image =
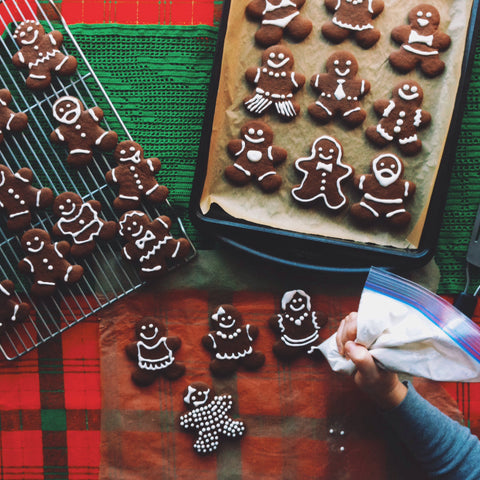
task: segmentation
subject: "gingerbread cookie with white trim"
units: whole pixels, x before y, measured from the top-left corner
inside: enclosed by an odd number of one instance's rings
[[[24,130],[28,123],[28,116],[22,112],[15,112],[8,107],[12,101],[12,96],[9,90],[5,89],[0,89],[0,143],[3,141],[5,132],[20,132]]]
[[[14,298],[15,286],[11,280],[6,279],[0,282],[0,335],[9,328],[23,321],[28,317],[30,310],[30,305],[25,302],[19,302]]]
[[[85,110],[84,106],[78,98],[71,96],[64,96],[57,99],[52,108],[53,115],[60,125],[49,135],[52,142],[60,144],[65,144],[68,149],[67,163],[72,166],[78,168],[90,164],[93,158],[95,148],[103,151],[109,151],[114,149],[117,144],[118,136],[115,131],[106,131],[99,125],[104,116],[103,110],[97,106]]]
[[[14,33],[13,37],[20,48],[14,55],[12,59],[13,64],[18,68],[27,68],[29,73],[26,79],[26,86],[33,91],[42,90],[48,87],[52,80],[52,73],[60,75],[71,75],[77,70],[77,61],[75,57],[70,55],[65,55],[61,50],[63,39],[63,34],[57,30],[53,30],[47,34],[44,28],[38,21],[30,20],[25,20],[19,24]]]
[[[262,46],[267,47],[278,43],[285,35],[296,42],[304,40],[312,30],[313,25],[310,20],[300,13],[300,9],[304,4],[306,0],[251,0],[246,7],[246,15],[253,19],[260,22],[260,26],[255,35],[256,42]]]

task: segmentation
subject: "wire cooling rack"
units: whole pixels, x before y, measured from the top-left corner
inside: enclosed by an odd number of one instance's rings
[[[0,149],[0,162],[15,172],[22,167],[29,167],[34,173],[33,185],[38,188],[50,187],[56,196],[65,191],[77,192],[84,201],[95,199],[101,202],[103,219],[119,221],[119,213],[113,210],[112,204],[117,190],[106,185],[104,173],[114,167],[110,155],[95,151],[94,160],[88,167],[77,170],[65,163],[67,152],[64,147],[52,144],[48,136],[58,125],[52,114],[52,105],[59,96],[72,95],[80,99],[87,109],[97,105],[104,110],[103,128],[117,131],[120,141],[132,139],[123,122],[52,0],[48,4],[30,0],[0,0],[0,28],[4,32],[0,39],[0,78],[4,87],[11,92],[13,99],[10,109],[25,112],[29,118],[28,127],[21,133],[6,134]],[[17,271],[17,264],[25,255],[20,245],[21,232],[14,236],[7,230],[5,215],[0,215],[0,280],[8,278],[15,282],[17,301],[27,301],[33,307],[27,320],[9,329],[0,339],[0,349],[8,361],[19,357],[115,301],[142,286],[143,282],[134,267],[121,258],[122,243],[118,237],[110,242],[98,242],[95,252],[78,262],[85,270],[83,278],[71,287],[61,286],[55,295],[46,299],[32,299],[29,294],[31,279],[25,277]],[[10,60],[18,48],[12,35],[18,23],[27,20],[39,20],[44,26],[46,31],[59,30],[64,34],[63,53],[76,56],[78,63],[77,73],[69,78],[54,78],[50,87],[43,92],[33,93],[25,87],[26,72],[17,70]],[[196,251],[173,207],[168,201],[157,209],[143,204],[142,208],[152,219],[164,213],[172,219],[172,235],[188,238],[192,253],[180,263],[188,262],[196,255]],[[56,220],[51,211],[32,212],[32,227],[42,228],[50,232]],[[53,11],[59,20],[50,20]],[[180,266],[176,263],[171,269]]]

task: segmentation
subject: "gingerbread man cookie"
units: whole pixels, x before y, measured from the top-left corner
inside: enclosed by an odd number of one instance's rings
[[[190,243],[184,238],[176,239],[170,234],[171,220],[166,216],[160,216],[152,221],[146,213],[139,211],[129,211],[122,215],[119,222],[120,228],[119,235],[127,242],[122,251],[124,257],[129,261],[137,264],[140,277],[149,279],[166,273],[169,264],[182,259],[186,257],[190,250]]]
[[[59,237],[66,237],[72,242],[71,253],[72,257],[83,257],[91,253],[95,248],[97,239],[110,240],[115,237],[117,230],[117,223],[113,221],[106,221],[99,217],[101,210],[101,205],[99,201],[95,200],[90,200],[84,203],[79,195],[73,192],[65,192],[56,197],[53,206],[53,212],[59,219],[53,227],[53,234]]]
[[[427,4],[420,4],[410,10],[408,17],[409,25],[398,26],[392,30],[391,35],[392,39],[397,43],[401,45],[399,50],[392,53],[389,57],[390,64],[398,71],[402,73],[407,73],[413,70],[417,65],[424,74],[429,77],[434,77],[444,72],[445,64],[440,58],[440,52],[447,50],[450,45],[451,41],[450,37],[439,30],[440,19],[440,15],[438,11],[434,6]]]
[[[366,118],[366,112],[360,107],[360,99],[370,91],[370,82],[356,77],[358,70],[358,63],[354,55],[346,51],[338,51],[331,55],[326,62],[326,73],[313,75],[310,82],[311,87],[319,96],[316,102],[309,105],[308,110],[311,116],[320,123],[324,124],[329,122],[337,116],[342,122],[349,127],[355,127],[361,124]]]
[[[161,161],[157,158],[151,158],[145,159],[143,149],[138,143],[128,140],[119,143],[116,148],[114,154],[114,158],[118,166],[106,173],[106,181],[110,184],[119,184],[119,190],[118,196],[113,203],[114,207],[124,211],[138,208],[143,199],[156,204],[163,202],[167,198],[169,191],[167,187],[159,184],[156,179],[155,175],[161,169]]]
[[[376,18],[384,9],[384,2],[381,0],[325,0],[325,5],[328,10],[334,14],[331,21],[324,23],[321,29],[322,33],[325,38],[333,43],[340,43],[347,39],[347,37],[352,36],[358,45],[365,49],[372,47],[379,39],[381,35],[380,31],[373,26],[372,20]]]
[[[27,256],[20,260],[18,267],[20,272],[33,275],[33,284],[31,288],[31,294],[40,297],[52,295],[56,290],[59,283],[73,284],[79,281],[83,275],[84,269],[79,265],[72,265],[66,260],[66,256],[70,253],[70,244],[65,241],[52,243],[50,236],[46,231],[38,228],[34,228],[25,232],[21,239],[21,245]]]
[[[240,420],[235,420],[230,417],[229,413],[233,406],[233,400],[231,395],[215,395],[215,393],[207,384],[200,382],[196,382],[189,385],[184,392],[183,397],[184,403],[189,411],[181,415],[179,419],[179,423],[182,428],[195,434],[196,438],[193,447],[196,453],[203,455],[213,453],[219,448],[221,440],[225,438],[230,439],[238,438],[243,436],[246,430],[245,424]]]
[[[287,154],[286,150],[280,147],[273,145],[273,131],[269,125],[259,120],[252,120],[242,126],[240,132],[240,139],[233,139],[229,141],[227,148],[230,155],[235,159],[235,163],[225,168],[224,173],[227,179],[235,185],[244,185],[254,180],[260,187],[265,192],[269,193],[278,190],[282,182],[282,178],[276,171],[275,166],[285,161]]]
[[[220,305],[212,316],[214,330],[210,331],[207,335],[202,338],[202,344],[212,355],[212,360],[210,363],[210,368],[213,374],[217,376],[224,376],[235,372],[240,365],[249,370],[255,370],[261,367],[265,363],[265,358],[264,354],[253,349],[253,343],[258,335],[258,328],[250,324],[243,325],[243,318],[239,311],[231,305]]]
[[[23,168],[14,173],[4,165],[0,165],[0,209],[2,209],[8,214],[7,227],[8,229],[15,232],[25,228],[30,224],[32,219],[31,210],[35,208],[45,208],[51,205],[54,199],[54,194],[50,188],[43,188],[39,189],[32,186],[33,174],[32,170],[27,168]]]
[[[281,313],[270,318],[269,324],[273,331],[280,337],[273,347],[273,352],[280,360],[291,361],[303,355],[308,355],[316,359],[321,359],[323,356],[319,348],[320,343],[323,341],[319,333],[321,329],[327,322],[327,316],[322,312],[318,312],[312,311],[311,300],[309,295],[302,290],[298,289],[285,292],[281,301]]]
[[[319,201],[328,209],[333,212],[338,211],[348,205],[348,200],[343,191],[343,183],[353,176],[354,168],[342,162],[343,150],[341,145],[335,138],[328,136],[321,136],[314,141],[312,147],[310,156],[299,158],[295,163],[295,167],[303,176],[301,184],[294,187],[291,192],[294,199],[301,204],[306,205],[312,204]]]
[[[372,174],[359,175],[354,178],[354,184],[364,194],[360,202],[352,205],[350,212],[355,219],[367,226],[373,223],[382,221],[393,227],[400,228],[407,226],[411,219],[411,215],[405,208],[404,201],[411,198],[415,191],[415,183],[402,179],[404,167],[401,159],[390,153],[378,155],[371,163]]]
[[[0,334],[2,333],[10,327],[23,321],[28,317],[30,310],[30,304],[23,302],[17,302],[14,298],[15,287],[13,282],[7,279],[0,282]]]
[[[182,376],[185,372],[185,366],[181,363],[177,362],[174,357],[174,352],[180,348],[181,344],[180,338],[172,336],[166,336],[167,330],[165,326],[162,322],[151,317],[145,317],[136,323],[135,328],[136,341],[126,346],[126,351],[127,355],[132,361],[136,362],[137,367],[131,377],[134,383],[140,386],[148,386],[160,375],[169,380],[175,380]]]
[[[71,96],[64,96],[57,99],[52,108],[53,116],[61,124],[50,135],[51,142],[65,144],[69,151],[67,158],[67,162],[74,167],[78,168],[89,164],[93,158],[93,149],[97,148],[103,151],[109,151],[114,149],[117,144],[118,138],[117,133],[113,131],[106,131],[99,125],[104,115],[103,111],[100,107],[96,106],[87,110],[78,98]]]
[[[12,96],[9,90],[5,89],[0,89],[0,142],[2,142],[4,138],[4,132],[18,132],[23,131],[26,127],[28,122],[28,118],[26,114],[22,112],[18,112],[16,113],[9,108],[9,105],[12,101]]]
[[[245,98],[244,102],[245,107],[251,114],[260,115],[265,113],[273,107],[282,120],[293,120],[300,112],[300,106],[294,99],[294,94],[304,86],[305,80],[305,75],[293,71],[294,60],[292,52],[286,47],[281,45],[275,45],[267,49],[263,52],[260,67],[249,67],[245,74],[246,81],[255,86],[255,93]]]
[[[262,46],[267,47],[278,43],[284,35],[288,36],[294,41],[299,42],[303,40],[310,34],[313,25],[310,20],[300,13],[300,9],[304,4],[306,0],[251,0],[247,6],[246,11],[247,15],[253,19],[261,22],[261,26],[257,31],[255,35],[256,42]]]
[[[423,98],[423,90],[417,82],[410,80],[405,80],[394,87],[391,100],[378,100],[374,102],[374,110],[381,119],[379,123],[375,126],[371,126],[366,129],[366,136],[370,141],[379,146],[384,146],[392,142],[396,142],[400,151],[406,155],[413,155],[419,152],[422,147],[422,141],[418,138],[417,131],[430,123],[431,119],[430,113],[421,109]]]
[[[52,73],[63,75],[71,75],[76,71],[77,65],[77,59],[73,56],[67,56],[60,51],[63,43],[63,34],[55,29],[47,34],[42,26],[38,21],[26,20],[19,24],[14,33],[13,37],[21,49],[13,55],[12,62],[18,68],[27,68],[29,72],[26,82],[26,86],[32,90],[41,90],[47,88],[50,84],[52,80]]]

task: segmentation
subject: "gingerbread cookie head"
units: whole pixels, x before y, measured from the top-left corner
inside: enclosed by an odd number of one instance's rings
[[[63,217],[67,218],[78,213],[80,207],[83,203],[81,197],[77,194],[73,192],[65,192],[56,197],[52,209],[54,214],[58,217]]]
[[[179,423],[182,428],[195,434],[196,438],[193,447],[195,452],[201,455],[213,454],[219,447],[224,438],[232,439],[239,438],[245,434],[246,428],[242,420],[234,420],[229,413],[233,406],[233,400],[231,395],[215,395],[214,391],[207,385],[201,382],[196,382],[189,385],[183,394],[183,400],[188,412],[181,415],[179,419]]]
[[[81,114],[85,109],[83,105],[78,98],[71,96],[65,96],[57,99],[52,108],[52,113],[55,119],[60,123],[67,125],[72,125],[80,119]]]
[[[332,74],[341,79],[345,79],[345,80],[353,78],[357,75],[359,66],[357,61],[354,55],[347,51],[338,51],[331,55],[327,60],[326,65],[326,69],[327,73]]]
[[[243,319],[239,311],[234,307],[230,305],[221,305],[211,317],[213,321],[213,325],[215,330],[221,331],[227,334],[227,335],[235,331],[243,325]]]
[[[433,5],[425,4],[420,4],[410,10],[408,16],[408,20],[412,28],[417,31],[418,34],[428,36],[437,31],[440,23],[440,13]]]
[[[9,90],[5,89],[0,89],[0,142],[2,142],[4,138],[4,132],[19,132],[24,130],[28,123],[28,118],[26,114],[22,112],[15,112],[10,109],[9,105],[12,101],[12,96]]]
[[[374,158],[371,163],[371,174],[366,174],[355,177],[354,182],[357,187],[363,194],[362,200],[352,206],[350,213],[361,225],[368,226],[381,222],[395,228],[405,228],[411,220],[411,214],[405,209],[405,201],[412,198],[416,188],[414,183],[403,179],[404,166],[402,160],[394,154],[386,153]]]
[[[393,90],[392,95],[392,99],[395,101],[400,101],[405,102],[412,108],[416,108],[422,104],[423,100],[423,90],[417,81],[410,80],[406,80],[397,85]]]
[[[7,279],[0,282],[0,335],[2,333],[11,327],[23,321],[28,317],[30,310],[29,304],[22,302],[17,302],[14,297],[15,287],[14,283],[10,280]]]
[[[173,353],[181,347],[181,340],[177,337],[167,336],[167,329],[164,323],[152,317],[144,317],[135,324],[135,333],[136,341],[126,346],[126,352],[129,358],[136,363],[136,369],[132,374],[132,381],[139,386],[149,386],[157,377],[162,376],[169,380],[175,380],[182,376],[185,372],[185,368],[183,364],[176,361]]]

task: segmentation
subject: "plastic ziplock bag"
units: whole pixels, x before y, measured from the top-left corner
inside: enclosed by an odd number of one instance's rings
[[[358,311],[357,332],[356,342],[365,346],[380,365],[385,369],[438,381],[480,382],[480,328],[470,319],[445,300],[417,284],[389,272],[376,268],[371,268],[362,292]],[[334,371],[352,374],[355,370],[354,364],[339,354],[335,334],[321,344],[320,348]]]

